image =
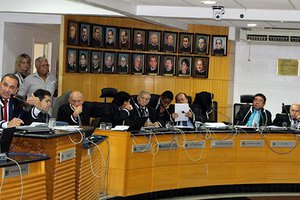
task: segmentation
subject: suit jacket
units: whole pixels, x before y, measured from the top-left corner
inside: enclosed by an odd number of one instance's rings
[[[61,106],[58,111],[57,118],[58,121],[63,121],[68,123],[71,125],[79,125],[79,121],[77,116],[76,118],[72,115],[74,111],[74,110],[70,103],[68,103]],[[90,119],[92,111],[91,112],[92,108],[84,102],[82,105],[83,106],[82,111],[82,112],[80,115],[81,125],[86,126],[88,126],[90,123]]]
[[[140,44],[135,43],[133,46],[133,50],[144,50],[144,45],[142,43]]]
[[[50,117],[51,116],[47,113],[41,112],[40,111],[38,115],[34,115],[36,114],[34,112],[36,108],[34,107],[33,107],[28,111],[23,112],[22,117],[21,117],[24,123],[24,125],[29,125],[33,122],[40,122],[47,123]]]
[[[290,127],[291,125],[291,121],[289,115],[285,114],[276,114],[276,117],[273,122],[273,125],[278,126],[285,127],[283,126]]]
[[[169,44],[164,44],[163,49],[164,51],[173,52],[174,52],[175,49],[174,46],[168,45]]]
[[[240,125],[246,125],[251,115],[254,110],[254,107],[249,105],[244,105],[246,106],[242,106],[238,113],[236,115],[237,124]],[[260,126],[267,126],[272,125],[272,118],[271,113],[267,110],[266,109],[262,109],[261,111]]]
[[[8,102],[8,119],[6,122],[3,118],[3,114],[4,102],[1,96],[0,98],[0,128],[2,128],[3,123],[7,122],[16,117],[20,117],[18,116],[21,115],[23,111],[22,103],[18,100],[13,98],[10,98]]]
[[[128,110],[124,110],[119,108],[120,107],[113,103],[110,105],[109,121],[112,123],[113,128],[114,127],[117,125],[130,125],[131,122],[130,113]]]
[[[148,114],[149,120],[153,123],[158,122],[159,118],[159,117],[156,112],[155,109],[148,105],[147,104],[146,108],[148,112]],[[133,108],[130,112],[130,120],[133,121],[136,117],[143,116],[139,109],[140,109],[139,105],[135,103],[132,104]]]

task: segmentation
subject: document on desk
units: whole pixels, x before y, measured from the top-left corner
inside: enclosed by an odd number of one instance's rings
[[[188,104],[177,104],[176,102],[175,107],[175,113],[179,114],[178,115],[178,116],[176,119],[175,117],[175,121],[188,121],[188,117],[187,117],[184,115],[188,113],[190,109]]]

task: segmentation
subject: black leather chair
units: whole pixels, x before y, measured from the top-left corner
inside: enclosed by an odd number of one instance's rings
[[[119,91],[115,88],[103,88],[102,87],[101,92],[100,98],[104,98],[104,103],[108,102],[107,101],[107,98],[114,98],[115,94]]]
[[[236,125],[237,123],[237,121],[236,116],[239,111],[243,106],[252,105],[254,97],[254,95],[251,95],[247,94],[245,95],[241,95],[240,98],[240,103],[235,103],[233,106],[233,124]]]

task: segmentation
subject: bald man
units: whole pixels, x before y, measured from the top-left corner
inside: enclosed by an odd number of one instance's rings
[[[300,104],[295,103],[293,104],[292,104],[290,108],[289,115],[277,114],[276,117],[273,122],[273,125],[285,127],[294,127],[294,128],[298,127],[299,123],[298,118],[299,120],[300,114]]]
[[[79,91],[72,91],[68,99],[69,103],[63,105],[59,108],[57,116],[57,120],[66,122],[70,125],[88,126],[90,121],[91,114],[90,109],[84,102],[82,93]]]

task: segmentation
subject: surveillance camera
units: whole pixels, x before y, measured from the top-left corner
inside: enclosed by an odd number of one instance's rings
[[[244,18],[244,14],[240,14],[240,18]]]
[[[212,7],[213,9],[213,16],[215,20],[221,20],[223,15],[225,12],[224,7],[222,6],[214,6]]]

